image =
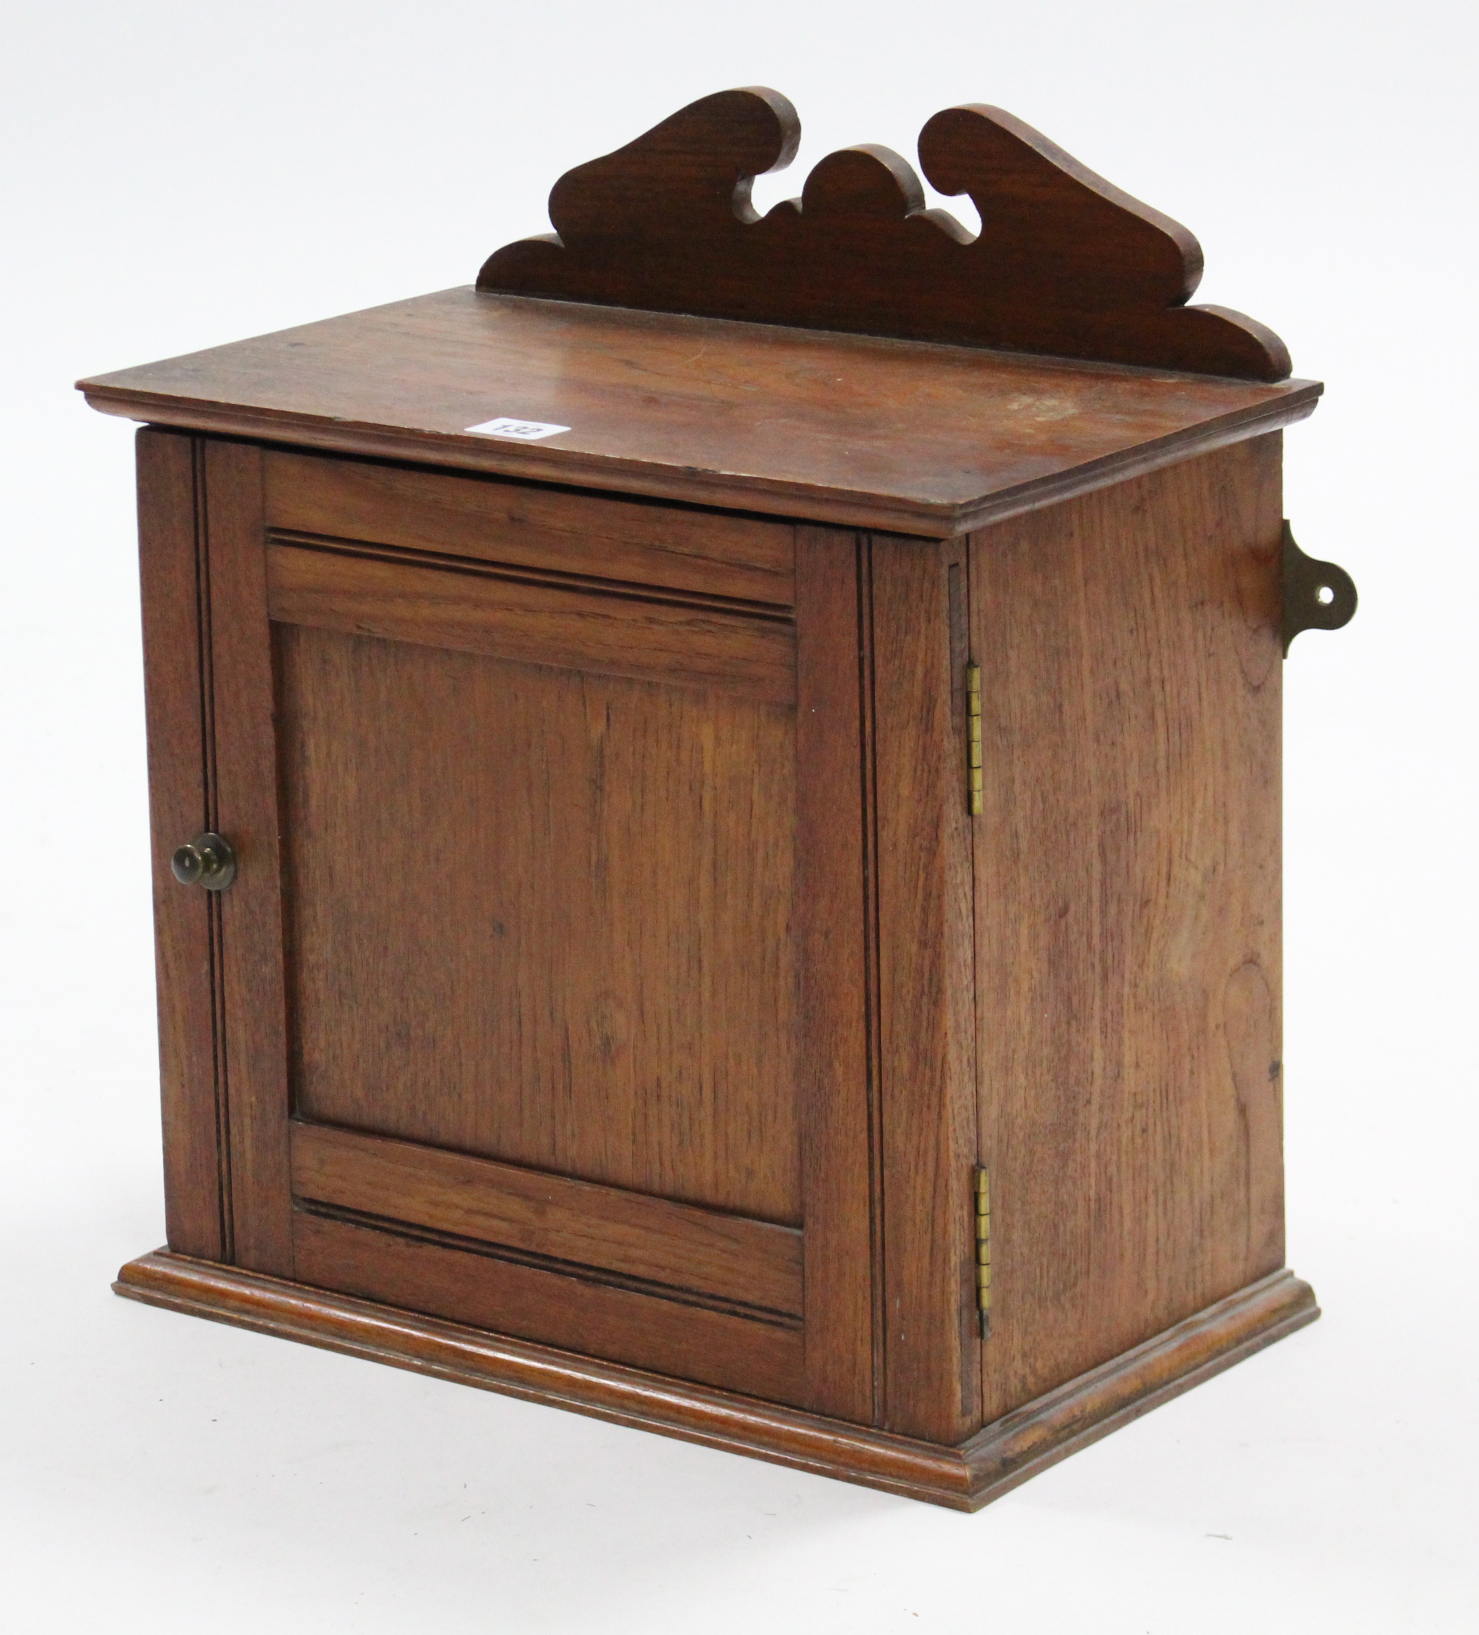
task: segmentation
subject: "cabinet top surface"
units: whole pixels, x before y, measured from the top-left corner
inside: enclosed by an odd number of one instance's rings
[[[1299,419],[1311,412],[1322,388],[1307,380],[1261,383],[987,350],[495,294],[458,288],[79,382],[92,406],[127,418],[296,445],[909,533],[944,537]],[[488,436],[466,429],[500,418],[569,428],[534,442]]]

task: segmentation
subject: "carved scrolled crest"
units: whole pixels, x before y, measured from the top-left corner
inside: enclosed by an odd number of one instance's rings
[[[799,143],[800,125],[791,103],[774,91],[752,88],[722,92],[692,103],[625,147],[564,174],[550,194],[551,235],[515,242],[495,252],[480,270],[479,290],[1011,350],[1270,381],[1287,377],[1291,363],[1280,339],[1254,320],[1221,308],[1187,306],[1203,268],[1200,247],[1187,229],[1121,192],[1012,115],[980,104],[948,108],[927,121],[918,143],[923,174],[941,194],[970,196],[983,226],[975,236],[946,211],[925,208],[923,186],[907,160],[885,148],[865,144],[829,154],[807,176],[802,195],[758,216],[749,199],[754,177],[788,165]]]

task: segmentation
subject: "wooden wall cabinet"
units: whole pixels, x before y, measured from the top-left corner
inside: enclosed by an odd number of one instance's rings
[[[970,1509],[1049,1462],[1317,1315],[1310,1289],[1284,1269],[1281,1145],[1279,819],[1281,642],[1289,627],[1348,618],[1354,592],[1334,567],[1289,611],[1278,428],[1311,412],[1320,388],[1291,378],[1278,340],[1246,318],[1188,306],[1196,243],[995,110],[949,109],[921,137],[925,172],[997,225],[977,241],[922,208],[914,173],[882,149],[832,155],[808,178],[803,208],[747,209],[747,179],[794,151],[794,114],[774,92],[710,97],[555,187],[556,239],[508,246],[465,288],[82,383],[94,406],[147,422],[138,443],[169,1246],[122,1269],[120,1294]],[[223,837],[236,871],[222,890],[177,854],[201,835]]]

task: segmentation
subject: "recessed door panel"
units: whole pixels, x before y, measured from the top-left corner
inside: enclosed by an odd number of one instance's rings
[[[296,1110],[300,1116],[795,1225],[801,1218],[797,1081],[797,973],[790,932],[794,871],[794,709],[718,693],[276,623],[280,760]]]

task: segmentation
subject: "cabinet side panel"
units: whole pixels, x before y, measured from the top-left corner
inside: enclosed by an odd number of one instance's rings
[[[819,1412],[865,1424],[874,1421],[874,1292],[870,1163],[873,1088],[868,1049],[861,672],[857,535],[840,531],[799,528],[796,555],[797,671],[797,901],[804,1049],[802,1068],[806,1367],[809,1405]]]
[[[261,450],[249,445],[209,441],[205,445],[204,476],[208,563],[217,825],[238,856],[238,877],[220,896],[225,1055],[232,1184],[234,1261],[250,1269],[281,1276],[293,1275],[287,1130],[288,1106],[284,969],[272,659],[267,604]]]
[[[970,830],[966,804],[966,749],[950,616],[951,568],[958,586],[963,566],[960,544],[877,538],[871,544],[882,1163],[886,1429],[938,1442],[955,1443],[981,1424],[971,1187],[977,1145],[972,1015]]]
[[[993,1174],[994,1335],[983,1350],[984,1414],[989,1421],[1273,1271],[1283,1263],[1280,1049],[1280,445],[1274,434],[1002,524],[972,540],[974,646],[982,669],[985,788],[976,841],[982,1152]]]
[[[218,1073],[212,900],[206,892],[183,888],[171,875],[170,854],[211,822],[203,696],[197,472],[199,444],[190,435],[145,428],[136,440],[142,601],[167,1237],[172,1250],[216,1262],[229,1258],[227,1182],[223,1167]]]

